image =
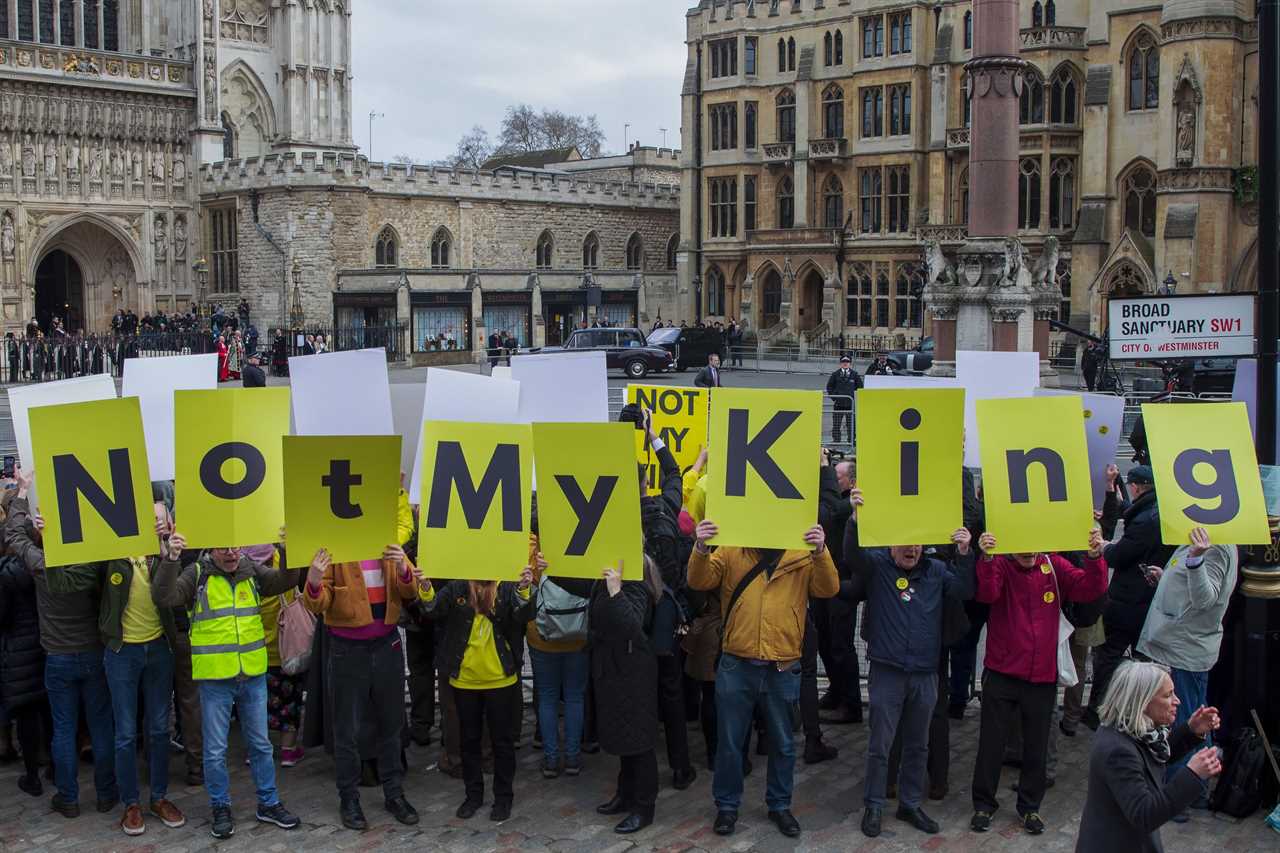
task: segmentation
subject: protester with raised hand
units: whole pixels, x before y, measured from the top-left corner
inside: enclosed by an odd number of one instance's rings
[[[719,590],[724,614],[722,653],[716,676],[717,751],[713,791],[717,812],[713,831],[725,836],[735,832],[743,789],[743,749],[756,705],[762,707],[770,753],[766,799],[769,818],[786,837],[798,837],[802,828],[791,812],[795,755],[790,708],[799,698],[805,621],[794,616],[805,611],[809,598],[830,598],[839,591],[839,577],[826,546],[824,529],[818,523],[803,533],[803,540],[812,550],[792,550],[721,547],[712,552],[710,546],[720,530],[712,520],[701,520],[696,529],[697,543],[688,568],[688,586],[697,591]]]
[[[1101,723],[1092,745],[1086,799],[1075,850],[1080,853],[1162,853],[1159,827],[1189,807],[1203,793],[1209,780],[1221,774],[1222,764],[1215,747],[1196,749],[1221,723],[1217,708],[1200,706],[1185,723],[1175,724],[1179,706],[1172,679],[1159,664],[1144,662],[1126,662],[1117,670],[1101,709]],[[1168,764],[1190,753],[1190,761],[1166,781],[1163,774]]]
[[[857,510],[865,503],[860,489],[852,489],[849,497],[854,510],[845,532],[844,555],[853,572],[850,583],[859,586],[868,603],[864,617],[870,673],[869,678],[870,735],[861,830],[870,838],[882,832],[882,813],[886,800],[889,753],[898,729],[902,727],[902,752],[897,818],[928,834],[938,833],[938,824],[921,809],[928,752],[928,729],[937,699],[942,642],[943,607],[946,596],[962,602],[973,596],[974,582],[970,532],[962,526],[951,534],[956,557],[951,563],[924,556],[923,545],[905,545],[888,548],[862,549],[857,534]]]
[[[1016,810],[1026,831],[1034,836],[1045,832],[1039,811],[1046,787],[1046,762],[1059,676],[1057,654],[1062,607],[1065,602],[1092,602],[1104,594],[1108,578],[1099,529],[1089,530],[1084,568],[1078,568],[1060,554],[1031,552],[996,556],[997,539],[988,531],[978,538],[982,557],[976,562],[977,601],[991,605],[984,665],[980,738],[972,785],[974,813],[970,826],[976,832],[986,832],[999,805],[997,797],[1007,735],[1017,724],[1022,746]]]
[[[532,568],[526,565],[518,583],[462,580],[449,582],[438,590],[431,588],[425,595],[425,607],[432,618],[446,622],[442,665],[448,676],[461,729],[461,754],[466,797],[455,813],[459,819],[473,818],[485,800],[482,760],[482,739],[486,721],[493,746],[494,778],[494,800],[488,817],[497,823],[510,818],[514,798],[513,785],[516,770],[513,715],[522,705],[512,694],[520,690],[518,659],[509,639],[523,631],[535,612],[535,600],[531,594]],[[398,701],[402,713],[403,698]]]
[[[417,812],[404,796],[401,758],[405,683],[404,654],[398,626],[402,605],[418,596],[419,581],[400,544],[389,544],[379,559],[333,564],[328,549],[318,549],[309,567],[304,603],[308,610],[325,617],[325,629],[329,635],[327,670],[333,697],[333,735],[341,820],[348,829],[363,830],[369,828],[358,797],[361,772],[359,737],[361,720],[373,720],[376,733],[378,775],[383,788],[385,809],[400,823],[411,826],[419,821]]]

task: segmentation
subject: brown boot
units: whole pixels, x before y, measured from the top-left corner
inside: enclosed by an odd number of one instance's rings
[[[145,824],[141,810],[137,803],[126,807],[125,811],[120,824],[121,828],[126,835],[133,836],[137,836],[145,833]]]
[[[186,819],[182,812],[171,802],[166,799],[154,800],[150,805],[150,812],[157,817],[168,827],[174,829],[179,828],[185,825]]]

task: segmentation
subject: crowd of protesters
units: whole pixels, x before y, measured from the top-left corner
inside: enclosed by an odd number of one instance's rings
[[[71,819],[81,811],[77,772],[81,752],[91,753],[96,811],[117,814],[124,834],[140,835],[150,822],[177,829],[186,818],[167,797],[170,740],[183,746],[187,782],[207,788],[214,837],[229,838],[236,826],[228,784],[228,729],[234,712],[248,748],[258,821],[291,830],[300,822],[280,801],[276,775],[319,747],[334,756],[337,818],[351,830],[367,829],[360,789],[380,785],[384,809],[403,825],[419,822],[406,779],[406,743],[441,741],[439,770],[461,781],[456,817],[472,819],[487,801],[493,822],[511,817],[523,785],[514,752],[524,738],[522,674],[530,661],[541,782],[575,776],[601,750],[617,760],[617,788],[597,809],[625,836],[659,820],[659,731],[665,748],[666,782],[681,791],[710,770],[714,833],[734,834],[753,757],[767,756],[765,811],[779,832],[792,839],[803,831],[793,809],[794,764],[839,760],[822,727],[868,724],[867,753],[844,758],[863,772],[861,832],[878,837],[891,800],[894,819],[926,835],[941,829],[924,807],[951,794],[950,722],[967,714],[975,651],[986,626],[979,741],[971,783],[973,832],[996,829],[1001,768],[1011,753],[1021,768],[1014,807],[1019,825],[1033,836],[1046,831],[1058,738],[1096,729],[1079,851],[1159,849],[1159,826],[1202,801],[1222,761],[1205,743],[1222,723],[1214,702],[1225,681],[1214,672],[1239,556],[1199,529],[1177,550],[1163,545],[1151,468],[1140,464],[1123,477],[1111,466],[1106,503],[1073,552],[995,555],[999,542],[985,529],[982,491],[966,470],[963,524],[944,542],[873,548],[859,542],[859,512],[869,499],[858,487],[855,461],[820,458],[820,511],[796,550],[718,547],[716,519],[706,517],[706,458],[682,473],[645,411],[629,404],[620,417],[643,431],[659,480],[640,502],[645,556],[642,580],[624,581],[622,565],[605,567],[598,581],[562,579],[540,551],[535,509],[527,565],[510,567],[511,583],[428,578],[418,567],[416,508],[400,489],[397,539],[374,559],[336,564],[322,548],[303,570],[286,569],[286,534],[256,547],[188,549],[171,483],[154,483],[156,548],[129,560],[46,568],[41,548],[42,520],[28,505],[32,476],[20,469],[1,500],[5,552],[0,564],[1,695],[23,756],[22,792],[43,796],[42,762],[51,763],[51,809]],[[694,760],[688,725],[697,722],[706,756]],[[1080,688],[1091,651],[1095,676],[1087,704]],[[1086,640],[1060,649],[1064,620]],[[145,744],[147,796],[141,791],[138,740]],[[825,696],[817,689],[820,660],[830,681]],[[1060,710],[1058,685],[1070,687]]]

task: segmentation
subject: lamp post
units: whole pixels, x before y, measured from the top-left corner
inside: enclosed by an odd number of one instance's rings
[[[300,329],[305,319],[301,302],[300,286],[302,277],[302,273],[299,265],[295,263],[292,268],[293,293],[290,314],[291,324],[296,331]]]
[[[369,158],[371,162],[373,159],[373,123],[376,118],[384,118],[386,114],[378,112],[375,110],[371,110],[369,114]]]
[[[207,284],[209,272],[209,266],[207,261],[204,257],[200,257],[193,263],[192,268],[196,274],[199,282],[197,294],[197,308],[202,309],[207,296]]]

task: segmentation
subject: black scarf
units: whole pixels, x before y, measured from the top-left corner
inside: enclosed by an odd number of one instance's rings
[[[1169,742],[1169,727],[1159,726],[1136,738],[1137,742],[1160,764],[1167,764],[1171,755],[1171,750]]]

